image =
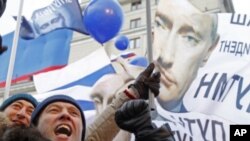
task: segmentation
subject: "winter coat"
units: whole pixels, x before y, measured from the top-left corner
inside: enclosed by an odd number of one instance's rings
[[[86,136],[84,141],[112,141],[115,136],[116,136],[120,129],[119,128],[116,124],[115,119],[114,120],[116,110],[122,106],[122,104],[131,99],[123,92],[121,92],[113,99],[111,104],[103,111],[101,115],[99,115],[95,121],[87,127]]]

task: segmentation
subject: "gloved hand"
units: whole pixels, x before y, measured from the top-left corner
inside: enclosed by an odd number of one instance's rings
[[[133,87],[134,88],[138,91],[138,93],[142,99],[148,99],[149,92],[149,88],[157,97],[159,95],[160,83],[160,72],[153,73],[155,66],[152,62],[143,72],[138,75],[140,76],[138,76],[133,84],[129,85],[129,88]]]
[[[152,122],[150,114],[150,109],[149,111],[148,104],[143,100],[130,100],[122,105],[122,107],[116,111],[115,116],[115,120],[118,126],[122,129],[135,134],[136,140],[137,141],[165,141],[169,140],[169,141],[173,139],[171,129],[164,126],[157,128]]]
[[[115,115],[115,119],[118,126],[122,129],[136,134],[142,130],[147,129],[153,129],[150,113],[148,106],[148,104],[143,100],[141,100],[137,99],[139,100],[131,100],[123,104],[121,108],[116,111]]]
[[[175,141],[174,136],[173,137],[174,133],[174,132],[171,131],[171,129],[167,123],[163,125],[159,128],[158,128],[155,126],[154,125],[155,128],[151,130],[145,130],[141,132],[139,132],[136,136],[136,141]]]

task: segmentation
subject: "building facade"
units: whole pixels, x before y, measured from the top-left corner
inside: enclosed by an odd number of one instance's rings
[[[124,16],[122,28],[119,34],[126,35],[130,41],[130,45],[126,51],[130,52],[131,51],[136,53],[136,54],[145,56],[147,51],[147,33],[146,26],[147,28],[146,4],[146,0],[119,0],[121,6],[123,11]],[[84,57],[97,49],[104,47],[109,57],[123,53],[114,46],[115,38],[114,38],[107,42],[102,45],[96,41],[91,37],[74,31],[72,42],[71,40],[71,46],[69,58],[68,63],[72,63]],[[10,94],[27,93],[36,94],[35,86],[32,80],[30,81],[12,85]],[[153,23],[154,15],[155,11],[158,0],[150,0],[152,25],[153,27]],[[90,0],[82,0],[81,5],[82,9],[87,6]],[[0,88],[0,96],[3,97],[4,92],[4,88]]]

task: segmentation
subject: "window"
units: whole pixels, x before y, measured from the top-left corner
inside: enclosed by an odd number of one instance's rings
[[[138,19],[134,19],[130,21],[130,29],[139,27],[141,24],[141,18],[136,18]]]
[[[129,48],[132,49],[140,48],[141,44],[141,42],[140,37],[138,37],[136,38],[130,39],[130,43]]]
[[[133,11],[141,8],[141,0],[134,2],[132,2],[131,7],[131,11]]]

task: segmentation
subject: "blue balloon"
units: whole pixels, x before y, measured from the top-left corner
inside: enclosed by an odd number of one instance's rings
[[[120,5],[117,0],[92,0],[88,5],[85,10],[84,13],[84,24],[88,32],[94,39],[100,43],[104,43],[109,40],[116,36],[119,32],[122,26],[123,22],[123,17],[124,17],[122,9]]]
[[[116,48],[119,50],[126,50],[128,48],[129,44],[129,39],[125,36],[123,35],[121,35],[117,37],[115,43]]]
[[[133,59],[129,62],[130,64],[142,67],[146,67],[150,64],[149,63],[147,59],[148,58],[142,57],[137,57]]]

